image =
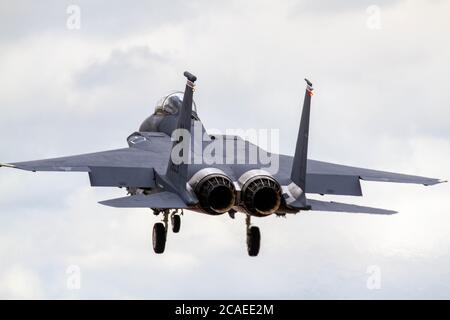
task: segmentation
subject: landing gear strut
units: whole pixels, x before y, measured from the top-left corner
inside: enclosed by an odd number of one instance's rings
[[[259,228],[256,226],[251,226],[251,216],[247,214],[246,218],[247,240],[247,248],[249,256],[257,256],[259,252],[260,246],[260,242],[261,236]]]
[[[154,209],[153,212],[156,216],[163,212],[163,218],[162,222],[155,223],[153,229],[152,235],[152,239],[153,249],[155,253],[160,254],[164,253],[167,237],[167,232],[169,228],[169,214],[170,216],[170,220],[172,227],[172,231],[175,233],[179,233],[181,226],[181,217],[179,213],[178,215],[178,210],[173,210],[171,213],[171,209]],[[183,214],[182,210],[180,214]]]

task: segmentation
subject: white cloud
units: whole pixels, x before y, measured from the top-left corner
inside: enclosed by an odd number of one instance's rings
[[[36,299],[43,298],[41,286],[41,282],[40,277],[36,275],[34,271],[24,267],[23,266],[13,265],[6,270],[0,274],[0,283],[3,283],[0,287],[0,297],[8,299]]]
[[[125,139],[152,110],[154,102],[167,91],[183,87],[182,71],[188,69],[199,76],[196,102],[202,119],[209,128],[281,128],[281,153],[293,153],[299,118],[304,76],[311,77],[317,89],[313,104],[310,153],[312,158],[448,179],[450,175],[447,160],[450,156],[449,97],[448,82],[450,45],[443,36],[449,27],[447,2],[404,1],[380,5],[383,22],[381,30],[366,29],[367,9],[358,2],[339,9],[331,5],[319,11],[292,0],[275,5],[265,0],[211,5],[199,1],[185,8],[160,3],[142,4],[139,12],[118,5],[81,3],[83,24],[80,32],[65,30],[65,7],[53,4],[39,8],[40,19],[30,20],[31,30],[20,23],[28,15],[19,9],[7,12],[13,18],[1,20],[14,32],[0,39],[0,129],[1,161],[16,161],[95,151],[125,146]],[[336,200],[395,209],[401,213],[391,217],[337,214],[302,214],[284,219],[254,219],[263,233],[262,253],[256,260],[246,257],[244,218],[212,217],[186,212],[180,234],[170,234],[164,256],[153,255],[151,247],[151,228],[156,219],[149,210],[112,210],[95,202],[124,194],[119,190],[89,188],[86,174],[31,173],[0,169],[0,296],[7,298],[317,298],[448,298],[450,248],[448,185],[429,187],[374,183],[363,183],[364,198],[328,197]],[[375,292],[366,289],[366,267],[379,264],[382,274],[382,289]],[[80,291],[66,289],[66,269],[70,265],[79,265],[83,277]]]

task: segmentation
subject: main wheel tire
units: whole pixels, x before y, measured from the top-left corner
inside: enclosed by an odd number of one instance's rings
[[[172,230],[174,233],[178,233],[180,231],[181,225],[181,219],[180,215],[176,214],[175,214],[171,216],[171,220]]]
[[[159,254],[163,253],[165,249],[166,239],[166,232],[164,224],[160,222],[161,223],[155,223],[153,230],[152,237],[153,249],[155,253]]]
[[[259,228],[255,226],[253,226],[248,230],[247,239],[247,247],[249,256],[257,256],[259,252],[260,248],[260,244],[261,236]]]

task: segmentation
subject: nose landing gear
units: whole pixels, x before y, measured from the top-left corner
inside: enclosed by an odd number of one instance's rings
[[[152,239],[153,249],[156,254],[161,254],[164,252],[167,238],[167,231],[169,227],[169,214],[172,227],[172,231],[175,233],[179,233],[181,226],[181,217],[179,213],[178,215],[178,210],[173,210],[171,213],[171,209],[164,209],[162,210],[153,210],[153,212],[156,216],[163,212],[163,221],[154,224],[152,235]],[[180,214],[183,214],[182,210]]]

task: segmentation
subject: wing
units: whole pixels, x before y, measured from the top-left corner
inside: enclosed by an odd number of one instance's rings
[[[146,195],[141,194],[108,200],[100,202],[99,203],[107,206],[119,208],[148,208],[163,209],[167,208],[174,209],[187,208],[187,205],[183,201],[177,194],[170,192],[165,191]]]
[[[420,184],[427,186],[437,184],[444,181],[437,179],[419,176],[402,174],[368,169],[341,165],[313,160],[308,160],[308,168],[306,188],[307,193],[331,194],[342,195],[347,195],[362,196],[360,180],[371,181]]]
[[[347,166],[319,161],[313,160],[309,160],[308,165],[308,173],[311,174],[334,175],[349,176],[357,177],[360,179],[368,181],[380,181],[384,182],[407,183],[420,184],[428,186],[444,182],[443,180],[413,175],[409,175],[391,172],[381,171],[356,167]]]
[[[104,167],[141,168],[148,168],[148,161],[150,160],[153,164],[157,164],[158,161],[151,161],[151,159],[158,159],[159,155],[160,154],[134,148],[126,148],[120,149],[72,156],[24,162],[13,163],[6,166],[10,167],[34,172],[39,171],[86,172],[90,172],[92,167]]]
[[[319,161],[313,160],[308,160],[307,166],[306,187],[306,193],[343,195],[362,196],[360,180],[402,183],[422,184],[428,186],[444,182],[444,180],[413,175],[409,175],[383,171],[348,166]],[[280,155],[280,166],[284,177],[288,177],[290,173],[290,168],[292,164],[292,157],[283,155]]]
[[[167,135],[155,134],[147,134],[135,133],[128,138],[130,147],[121,149],[49,159],[40,160],[7,164],[1,164],[1,166],[36,172],[41,171],[82,172],[88,172],[92,186],[147,187],[154,187],[154,171],[161,172],[165,171],[170,153],[171,141]]]

